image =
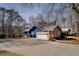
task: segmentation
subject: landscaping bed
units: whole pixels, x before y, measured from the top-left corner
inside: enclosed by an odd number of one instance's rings
[[[2,38],[6,38],[6,33],[1,33],[0,31],[0,40]]]
[[[57,40],[57,42],[70,44],[79,44],[79,40],[78,39],[70,38],[65,38],[67,39]]]
[[[79,44],[79,41],[72,40],[70,41],[58,41],[62,43],[73,44]]]

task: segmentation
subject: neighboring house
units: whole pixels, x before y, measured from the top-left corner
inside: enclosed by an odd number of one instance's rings
[[[53,38],[60,38],[62,34],[62,31],[60,27],[56,25],[51,26],[45,27],[45,31],[49,31],[49,34],[52,35]]]
[[[59,26],[55,25],[51,25],[53,26],[48,26],[44,27],[44,31],[40,32],[37,32],[37,38],[47,40],[49,40],[51,35],[52,39],[55,38],[61,38],[62,36],[62,31]]]
[[[50,31],[50,36],[51,34],[53,38],[62,38],[63,37],[61,28],[59,26],[55,26],[53,29],[53,31]]]
[[[61,28],[61,29],[65,36],[66,35],[71,35],[72,31],[70,28]]]
[[[38,27],[34,26],[32,28],[28,28],[30,29],[23,32],[29,37],[36,37],[36,32],[39,32],[43,30]]]

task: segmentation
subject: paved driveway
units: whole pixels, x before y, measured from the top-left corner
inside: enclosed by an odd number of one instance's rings
[[[0,49],[9,51],[15,53],[26,56],[28,55],[29,56],[79,56],[79,45],[69,44],[55,42],[47,41],[38,40],[30,39],[15,39],[8,42],[2,43],[0,43]]]

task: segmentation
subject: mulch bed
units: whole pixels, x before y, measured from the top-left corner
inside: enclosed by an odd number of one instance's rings
[[[64,38],[66,39],[58,40],[57,41],[57,42],[70,44],[79,44],[79,40],[72,38]]]
[[[79,44],[79,41],[72,40],[70,41],[58,41],[61,43],[73,44]]]

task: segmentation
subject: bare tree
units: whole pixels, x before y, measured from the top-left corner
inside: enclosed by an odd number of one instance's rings
[[[79,24],[78,26],[79,20],[79,4],[77,3],[74,3],[70,4],[70,7],[72,11],[74,14],[72,14],[76,17],[74,19],[75,21],[74,25],[75,23],[75,32],[79,32],[78,28],[79,30]]]
[[[1,22],[2,24],[2,31],[4,34],[5,30],[5,22],[4,21],[6,9],[2,7],[0,9],[2,12]]]

